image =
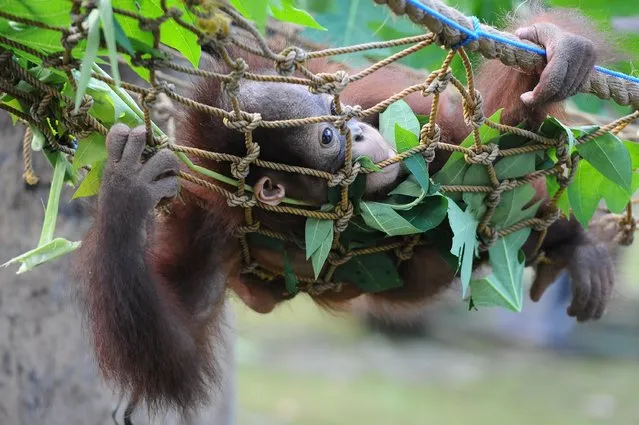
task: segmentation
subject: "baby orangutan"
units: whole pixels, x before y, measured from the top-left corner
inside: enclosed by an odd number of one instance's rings
[[[172,407],[185,411],[206,400],[219,372],[215,360],[221,310],[228,288],[235,292],[248,306],[259,312],[268,313],[280,302],[289,298],[281,278],[267,283],[255,277],[240,274],[241,250],[234,231],[245,222],[242,209],[228,207],[225,198],[186,181],[178,183],[179,164],[171,151],[162,150],[142,164],[141,158],[146,139],[144,128],[130,129],[120,124],[113,127],[107,137],[108,160],[105,167],[95,223],[83,242],[78,261],[78,272],[99,365],[105,377],[134,399],[156,407]],[[594,43],[578,34],[587,29],[575,15],[541,14],[518,31],[519,35],[546,47],[549,61],[543,70],[522,72],[488,61],[478,79],[486,116],[504,106],[503,123],[516,125],[525,119],[532,128],[552,109],[558,115],[558,102],[575,93],[593,68],[598,51]],[[573,301],[568,313],[580,320],[601,317],[613,285],[612,263],[609,254],[572,219],[555,223],[542,248],[573,273]],[[368,295],[347,281],[339,293],[329,291],[315,298],[321,305],[336,308],[357,297],[367,297],[372,307],[382,311],[422,307],[426,301],[448,286],[456,274],[433,247],[419,246],[412,259],[400,265],[403,287]],[[283,129],[258,128],[252,135],[260,147],[260,159],[334,172],[344,166],[345,140],[331,123],[322,123]],[[242,81],[238,97],[243,110],[260,113],[265,121],[330,115],[333,108],[331,96],[311,94],[303,85]],[[252,166],[246,182],[253,186],[257,201],[276,206],[287,196],[319,206],[327,202],[328,185],[324,179],[290,174]],[[227,128],[220,119],[189,108],[180,123],[178,141],[181,145],[242,156],[246,153],[243,133]],[[378,71],[347,88],[341,95],[343,103],[369,108],[410,83],[397,67]],[[366,123],[352,119],[348,123],[353,139],[353,157],[365,155],[377,162],[395,155],[376,128],[377,117]],[[440,109],[443,142],[459,144],[470,131],[444,91]],[[304,238],[304,218],[255,208],[255,218],[266,228]],[[367,176],[365,199],[386,194],[402,176],[400,164]],[[202,80],[194,88],[193,100],[229,110],[230,105],[218,81]],[[296,274],[311,276],[313,272],[300,249],[288,250]],[[251,254],[261,262],[281,267],[281,253],[258,247]],[[430,110],[430,100],[416,95],[406,99],[417,114]],[[173,199],[169,217],[155,219],[154,208],[162,199]],[[253,72],[269,72],[273,64],[254,57],[248,64]],[[533,297],[554,280],[552,273],[540,274]],[[199,164],[228,175],[228,166],[200,158]],[[205,202],[196,204],[191,197],[176,200],[180,184],[183,190]],[[447,160],[444,154],[431,164],[431,176]],[[546,199],[545,184],[537,185],[537,199]]]

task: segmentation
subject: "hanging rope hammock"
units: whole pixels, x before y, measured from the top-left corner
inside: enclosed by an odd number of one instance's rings
[[[481,166],[489,178],[483,183],[470,183],[463,178],[451,179],[445,173],[427,178],[431,189],[415,182],[415,172],[396,193],[408,200],[402,208],[384,207],[403,219],[404,212],[423,207],[428,214],[441,213],[441,221],[447,215],[455,237],[464,222],[473,231],[452,245],[459,262],[472,261],[475,252],[489,250],[499,241],[526,229],[544,232],[562,213],[569,214],[567,189],[579,171],[580,151],[571,149],[603,138],[623,148],[626,156],[634,159],[633,147],[614,136],[639,117],[639,79],[599,67],[580,90],[633,108],[634,112],[607,125],[579,133],[549,119],[538,133],[500,124],[498,116],[485,118],[467,50],[514,67],[531,68],[544,61],[544,49],[467,17],[435,0],[374,0],[431,31],[427,34],[388,41],[310,51],[292,46],[281,52],[272,51],[261,33],[231,6],[208,0],[191,0],[170,7],[162,0],[153,13],[80,0],[51,5],[53,12],[30,15],[8,5],[0,13],[0,29],[0,70],[0,106],[28,126],[25,141],[25,178],[30,185],[37,181],[30,161],[31,149],[45,151],[63,178],[77,185],[79,170],[88,171],[76,194],[83,197],[96,194],[104,156],[95,156],[92,146],[100,146],[111,125],[120,120],[129,124],[143,123],[147,130],[149,150],[171,149],[189,168],[178,177],[225,197],[230,206],[244,209],[246,222],[237,233],[242,247],[245,273],[252,273],[267,281],[284,276],[289,292],[339,290],[342,282],[356,275],[358,268],[373,268],[381,273],[410,258],[415,247],[427,242],[429,229],[419,226],[400,232],[369,225],[376,211],[364,210],[362,200],[353,195],[358,177],[415,157],[429,163],[441,151],[454,152],[446,165],[466,171]],[[415,143],[388,160],[373,164],[353,161],[348,120],[365,118],[386,111],[414,92],[433,97],[433,106],[427,121],[413,130]],[[252,137],[256,128],[286,128],[320,122],[332,122],[346,138],[346,160],[343,168],[334,173],[261,160],[259,142]],[[244,134],[246,153],[243,157],[186,147],[162,131],[151,121],[152,111],[161,95],[173,102],[223,119],[226,126]],[[339,94],[349,84],[433,44],[450,50],[440,68],[424,76],[423,82],[408,87],[370,109],[341,105]],[[311,92],[334,96],[336,115],[267,122],[258,114],[244,112],[236,94],[244,81],[305,84]],[[253,166],[322,178],[337,192],[329,208],[315,209],[290,198],[277,207],[258,202],[245,180]],[[177,93],[169,82],[157,76],[159,69],[222,81],[232,109],[226,110],[202,104]],[[286,261],[280,271],[252,260],[251,246],[268,241],[294,242],[306,248],[316,276],[296,276]],[[351,76],[344,72],[313,74],[305,65],[312,59],[405,45],[404,49]],[[473,131],[461,147],[440,141],[437,104],[443,90],[456,90],[461,97],[465,122]],[[255,208],[308,218],[308,224],[321,230],[322,240],[291,241],[291,237],[264,227],[252,217]],[[220,57],[232,71],[226,75],[180,64],[175,50],[161,49],[162,44],[185,52],[176,35]],[[117,73],[110,77],[96,63],[100,39],[100,22],[112,66],[119,55],[150,83],[143,87],[119,80]],[[13,260],[29,268],[77,247],[48,233],[37,249]],[[617,243],[630,244],[637,224],[632,215],[631,191],[625,180],[613,182],[628,193],[623,214],[613,216],[618,227]],[[536,209],[524,209],[532,181],[544,177],[554,185],[550,205],[541,216]],[[271,59],[279,75],[254,74],[240,57],[232,57],[226,49],[231,43],[247,53]],[[547,158],[550,151],[557,153],[552,160],[517,175],[503,173],[499,165],[534,152]],[[344,237],[357,219],[378,236],[364,243],[352,244]],[[226,176],[194,164],[192,157],[231,164],[231,175]],[[50,44],[33,42],[14,27],[35,29],[49,36]],[[364,288],[379,290],[401,283],[395,275],[380,284],[355,278]],[[452,74],[451,62],[457,58],[463,63],[466,85]],[[516,220],[504,220],[502,205],[516,209]],[[628,163],[626,174],[632,179],[639,165]],[[191,193],[183,189],[180,195],[205,204]],[[474,214],[463,206],[472,203],[482,207]],[[104,99],[115,105],[104,114]],[[512,138],[509,145],[502,143],[506,134]],[[507,245],[516,251],[521,246]]]

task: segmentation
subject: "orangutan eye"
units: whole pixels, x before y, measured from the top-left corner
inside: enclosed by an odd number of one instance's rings
[[[326,127],[323,131],[321,137],[321,141],[322,145],[326,146],[330,146],[333,142],[335,138],[335,135],[332,129],[328,127]]]

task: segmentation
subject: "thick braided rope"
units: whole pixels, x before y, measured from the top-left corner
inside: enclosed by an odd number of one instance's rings
[[[499,59],[503,64],[530,69],[544,63],[545,50],[533,43],[521,40],[512,34],[498,30],[488,25],[478,24],[475,18],[469,17],[437,0],[373,0],[378,4],[386,4],[397,15],[406,15],[415,23],[426,27],[437,36],[437,42],[448,48],[452,48],[463,45],[465,49],[477,52],[489,59]],[[590,77],[580,88],[581,92],[593,94],[602,99],[612,99],[620,105],[629,105],[639,111],[639,78],[633,77],[600,67],[596,67],[596,72],[591,73]]]

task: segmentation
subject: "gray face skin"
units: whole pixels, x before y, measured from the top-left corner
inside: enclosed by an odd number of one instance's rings
[[[261,158],[281,162],[285,160],[288,164],[309,167],[332,172],[339,170],[344,165],[345,139],[331,123],[317,123],[292,128],[278,129],[259,129],[254,132],[256,142],[260,145]],[[335,111],[332,107],[333,97],[326,95],[315,95],[310,93],[307,87],[299,85],[275,83],[258,83],[248,82],[241,87],[239,99],[243,110],[252,113],[259,113],[263,120],[281,120],[331,115]],[[366,156],[377,162],[393,157],[395,153],[376,128],[352,118],[348,123],[352,136],[352,154],[354,159],[360,156]],[[400,175],[400,164],[394,164],[385,168],[380,172],[368,174],[365,195],[370,196],[388,191]],[[282,150],[291,153],[291,158],[282,158]],[[272,191],[269,195],[269,203],[273,203]]]

